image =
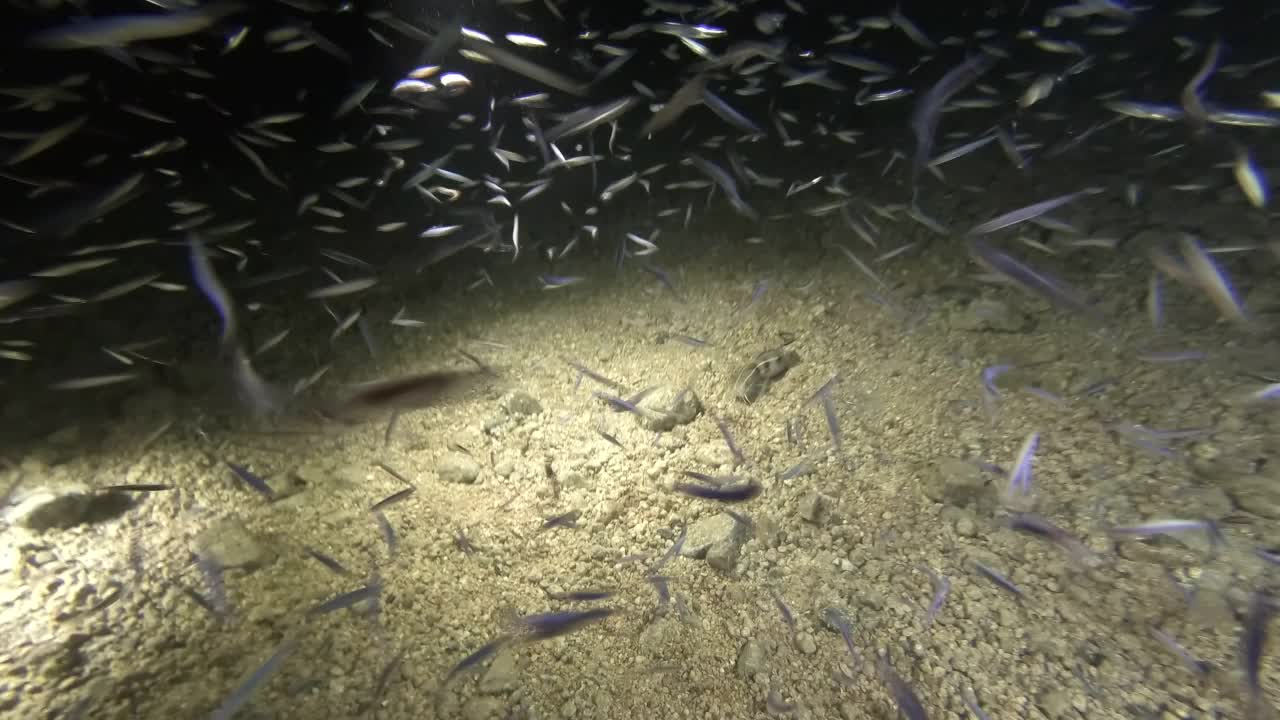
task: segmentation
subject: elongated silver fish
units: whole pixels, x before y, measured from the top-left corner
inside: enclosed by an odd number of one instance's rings
[[[121,47],[134,42],[180,37],[200,32],[210,27],[225,17],[241,10],[245,6],[239,2],[214,2],[198,8],[153,15],[120,15],[59,26],[34,34],[27,39],[27,46],[45,49],[66,50]]]

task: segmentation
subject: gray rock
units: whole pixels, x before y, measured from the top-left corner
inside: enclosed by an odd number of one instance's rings
[[[765,670],[767,658],[764,647],[757,641],[749,640],[741,647],[736,664],[736,670],[739,676],[745,678],[750,678]]]
[[[1216,570],[1202,570],[1195,582],[1195,592],[1187,618],[1204,628],[1220,628],[1233,622],[1232,604],[1229,596],[1231,588],[1231,574]]]
[[[316,461],[308,461],[286,474],[283,482],[269,480],[278,501],[308,490],[317,491],[337,491],[364,484],[368,466],[361,464],[350,464],[338,467]]]
[[[925,471],[921,484],[924,494],[931,500],[948,505],[971,508],[981,513],[991,512],[998,504],[998,492],[988,473],[984,471],[971,462],[953,458],[941,458]]]
[[[1222,487],[1241,510],[1268,519],[1280,519],[1280,486],[1274,478],[1261,475],[1236,475],[1224,480]]]
[[[1059,689],[1053,689],[1044,692],[1038,697],[1036,703],[1038,708],[1048,717],[1052,719],[1074,717],[1075,713],[1068,691]]]
[[[659,436],[657,446],[666,450],[674,450],[682,448],[688,444],[685,438],[673,433],[664,433]]]
[[[60,681],[83,672],[88,660],[84,648],[93,637],[83,633],[73,633],[48,653],[42,660],[37,671],[42,683],[57,685]]]
[[[733,453],[723,441],[703,444],[694,450],[694,458],[697,463],[714,467],[732,464],[735,460]]]
[[[500,651],[495,655],[488,668],[479,683],[479,692],[486,694],[499,694],[514,691],[518,686],[518,671],[514,653],[508,648]]]
[[[252,570],[268,564],[274,559],[274,553],[263,543],[259,542],[240,521],[233,519],[226,519],[204,530],[193,539],[191,549],[193,553],[214,563],[219,567]]]
[[[810,633],[804,632],[800,632],[795,635],[794,642],[795,646],[803,655],[811,655],[815,653],[817,649],[816,640]]]
[[[473,428],[464,428],[451,433],[446,444],[447,449],[453,451],[459,451],[465,454],[473,452],[482,447],[486,442],[482,434]]]
[[[359,462],[350,462],[336,465],[333,469],[328,478],[334,489],[344,489],[352,487],[364,486],[368,481],[370,473],[367,463]]]
[[[53,529],[66,529],[85,522],[90,511],[92,498],[87,487],[79,484],[69,483],[55,486],[41,486],[23,492],[4,513],[8,522],[38,532]]]
[[[459,715],[460,711],[460,701],[457,695],[453,692],[445,691],[438,692],[436,703],[436,711],[440,717],[455,717]]]
[[[526,416],[540,414],[543,410],[540,402],[525,391],[513,391],[504,397],[501,402],[502,408],[509,414],[515,416]]]
[[[1248,292],[1245,298],[1245,306],[1254,313],[1273,313],[1280,309],[1280,289],[1268,283],[1259,283]]]
[[[464,704],[462,713],[465,720],[488,720],[498,715],[506,704],[498,698],[486,697],[476,697]]]
[[[1030,318],[1019,309],[998,300],[978,298],[972,301],[964,309],[956,311],[951,318],[951,325],[954,329],[972,331],[989,331],[1017,333],[1027,330],[1032,324]]]
[[[1236,507],[1251,514],[1270,519],[1280,519],[1280,466],[1270,462],[1259,468],[1236,454],[1221,453],[1205,443],[1197,448],[1197,456],[1192,457],[1190,467],[1201,481],[1197,494],[1190,501],[1204,501],[1206,505],[1202,510],[1198,502],[1191,506],[1196,514],[1219,520]],[[1224,491],[1230,503],[1229,507],[1221,502],[1222,498],[1214,493],[1215,488]]]
[[[690,387],[679,391],[670,386],[659,386],[642,399],[638,406],[642,412],[637,421],[648,430],[659,432],[668,432],[677,426],[691,423],[703,410],[703,406],[697,394]]]
[[[291,471],[294,483],[308,487],[314,487],[326,484],[331,477],[328,465],[314,460],[308,460]]]
[[[668,644],[677,642],[681,632],[679,624],[668,616],[659,615],[654,621],[647,623],[641,631],[639,639],[641,647],[662,647]]]
[[[722,572],[731,572],[736,565],[741,553],[742,542],[722,542],[714,544],[708,549],[705,559],[710,566]]]
[[[1235,508],[1234,504],[1229,494],[1220,487],[1198,487],[1187,489],[1179,494],[1179,501],[1187,507],[1188,511],[1178,515],[1189,515],[1216,520],[1222,520],[1232,513]]]
[[[690,526],[681,553],[688,557],[704,559],[714,568],[726,572],[731,571],[736,564],[747,537],[745,528],[725,512],[713,516],[701,518]]]
[[[815,491],[809,493],[800,501],[799,512],[802,519],[811,523],[821,525],[826,521],[831,503],[831,498]]]
[[[689,558],[704,559],[713,545],[725,543],[730,544],[741,543],[746,534],[738,522],[725,512],[712,516],[702,517],[689,526],[681,554]]]
[[[978,528],[972,512],[965,509],[952,506],[942,508],[941,517],[944,522],[952,526],[957,534],[963,537],[976,537],[978,533]]]
[[[439,479],[443,482],[463,484],[473,484],[477,479],[481,469],[479,463],[469,455],[457,452],[447,452],[438,460],[436,468]]]
[[[886,603],[884,594],[877,589],[867,586],[855,598],[858,603],[863,606],[875,611],[879,611],[883,609]]]

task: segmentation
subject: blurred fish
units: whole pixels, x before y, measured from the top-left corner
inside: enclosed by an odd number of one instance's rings
[[[912,176],[912,183],[914,188],[920,170],[924,168],[931,153],[943,106],[958,92],[974,82],[983,75],[995,64],[996,58],[991,55],[983,53],[968,58],[945,74],[925,93],[917,101],[911,116],[911,125],[916,141],[916,150]]]
[[[939,613],[949,594],[951,586],[950,580],[945,576],[939,574],[926,565],[919,566],[930,578],[934,593],[933,598],[928,608],[924,624],[926,628],[930,627]]]
[[[704,93],[708,79],[707,75],[702,72],[694,76],[675,92],[672,96],[646,123],[639,132],[640,137],[647,137],[661,130],[675,122],[683,113],[704,99]]]
[[[133,42],[180,37],[202,31],[243,8],[242,2],[210,2],[199,8],[152,15],[119,15],[54,27],[29,36],[26,43],[29,47],[57,50],[65,50],[120,47]]]
[[[1088,188],[1084,190],[1060,196],[1028,206],[1011,211],[976,226],[969,230],[969,235],[974,236],[987,234],[1019,224],[1039,217],[1081,197],[1103,193],[1102,188]]]
[[[565,287],[583,282],[586,278],[575,276],[542,275],[538,278],[542,285],[544,290],[556,289]]]
[[[174,486],[163,484],[119,484],[117,485],[110,485],[97,489],[101,492],[110,493],[140,492],[147,493],[168,491],[174,489]]]
[[[678,482],[673,485],[674,491],[693,497],[724,502],[741,502],[750,500],[758,496],[762,489],[760,485],[753,481],[747,481],[729,486],[709,486]]]
[[[1250,711],[1248,715],[1253,718],[1266,701],[1261,684],[1261,663],[1267,640],[1268,629],[1275,607],[1271,598],[1259,591],[1255,591],[1251,595],[1241,637],[1240,660],[1245,677]]]
[[[362,292],[377,284],[378,279],[374,277],[367,277],[338,283],[314,290],[305,296],[309,299],[328,299]]]
[[[1110,533],[1114,536],[1122,537],[1145,538],[1161,535],[1174,535],[1184,533],[1204,533],[1211,547],[1221,544],[1224,540],[1222,533],[1216,522],[1205,519],[1170,519],[1151,521],[1137,525],[1119,526],[1110,529]]]
[[[489,377],[487,373],[476,370],[459,370],[455,371],[439,371],[370,382],[354,386],[345,394],[327,405],[323,411],[330,418],[349,421],[377,413],[418,409],[451,401],[473,388]]]
[[[1069,553],[1078,564],[1085,566],[1095,566],[1101,559],[1080,540],[1061,528],[1051,523],[1044,518],[1033,513],[1014,513],[1009,520],[1009,525],[1012,529],[1037,535],[1050,541]]]
[[[734,466],[747,462],[743,453],[736,443],[733,436],[725,422],[720,417],[713,415],[713,418],[719,430],[726,445],[734,459]]]
[[[49,389],[71,391],[98,388],[130,381],[139,378],[139,373],[118,373],[120,374],[101,375],[69,379],[50,384]]]
[[[928,716],[923,705],[914,691],[893,669],[886,658],[881,657],[877,664],[878,674],[894,699],[900,713],[908,720],[927,720]]]
[[[571,137],[616,120],[635,106],[638,100],[638,96],[625,96],[609,103],[585,108],[565,116],[560,123],[547,130],[544,135],[546,143],[555,143],[562,139]]]
[[[271,487],[260,477],[243,466],[232,463],[228,461],[224,461],[225,465],[230,469],[234,476],[255,491],[262,495],[270,501],[275,499],[275,494]]]
[[[380,511],[371,512],[379,528],[388,550],[388,558],[394,560],[397,555],[399,546],[399,540],[394,528],[385,514]]]
[[[992,271],[1027,291],[1043,296],[1055,303],[1076,311],[1096,316],[1096,312],[1076,289],[1045,273],[1040,272],[1004,253],[997,250],[984,241],[975,238],[969,242],[973,257]]]
[[[236,342],[240,336],[234,302],[226,288],[221,282],[208,258],[204,243],[199,236],[192,234],[188,236],[190,264],[195,283],[214,307],[222,322],[221,335],[221,342],[224,348]]]
[[[542,529],[547,529],[559,527],[572,528],[577,528],[577,521],[581,516],[581,511],[577,510],[572,510],[554,516],[545,520],[542,524]]]
[[[679,556],[683,548],[687,535],[688,525],[682,522],[680,531],[672,545],[654,564],[650,569],[650,574],[655,574],[659,571],[673,558]]]
[[[0,281],[0,311],[18,303],[36,293],[39,288],[38,282],[27,280]]]
[[[328,555],[312,548],[303,547],[307,554],[333,572],[340,575],[349,576],[350,572],[339,562],[335,559]]]
[[[297,646],[297,638],[289,635],[280,643],[275,651],[262,666],[253,671],[211,715],[209,720],[231,720],[236,714],[249,700],[259,687],[278,671],[280,666]]]
[[[370,512],[378,512],[392,505],[397,504],[407,499],[414,494],[417,488],[410,486],[394,493],[374,503],[370,508]]]
[[[1039,433],[1032,432],[1026,438],[1020,448],[1012,468],[1009,473],[1009,482],[1006,494],[1006,499],[1011,500],[1017,497],[1024,497],[1030,495],[1032,491],[1032,461],[1039,442]]]
[[[510,636],[502,635],[486,643],[463,659],[451,669],[441,685],[446,685],[453,679],[463,673],[475,668],[483,663],[513,640]]]
[[[990,580],[1001,588],[1012,594],[1021,602],[1023,595],[1021,590],[1003,575],[989,567],[977,561],[973,561],[973,567],[983,576]]]
[[[312,618],[337,611],[343,609],[350,608],[362,602],[375,598],[382,590],[381,586],[376,584],[369,584],[354,590],[340,594],[311,608],[307,613],[307,617]]]
[[[1163,645],[1176,654],[1193,673],[1198,676],[1204,676],[1209,672],[1210,668],[1209,664],[1196,658],[1176,641],[1173,637],[1156,628],[1152,628],[1152,633]]]
[[[1187,268],[1187,274],[1183,276],[1199,287],[1217,307],[1222,316],[1233,321],[1242,326],[1250,326],[1250,320],[1243,303],[1226,274],[1221,269],[1203,249],[1195,236],[1185,233],[1181,237],[1180,246]]]
[[[580,591],[556,592],[548,592],[547,595],[549,599],[561,601],[578,602],[586,602],[597,601],[607,599],[615,595],[617,591],[611,590],[582,590]]]
[[[82,115],[63,124],[50,129],[33,139],[25,146],[17,151],[5,161],[5,165],[14,165],[25,161],[57,145],[84,126],[90,116]]]
[[[596,608],[592,610],[556,612],[522,616],[516,620],[524,632],[523,639],[533,641],[549,639],[576,631],[588,625],[602,621],[616,613],[612,608]]]

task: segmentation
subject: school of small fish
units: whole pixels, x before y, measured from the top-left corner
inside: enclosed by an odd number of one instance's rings
[[[1249,307],[1234,275],[1278,267],[1280,235],[1259,244],[1161,224],[1143,209],[1152,192],[1238,203],[1237,212],[1270,233],[1272,180],[1280,128],[1280,7],[1222,0],[1101,0],[951,3],[730,0],[383,2],[348,0],[142,0],[114,3],[8,0],[6,34],[13,39],[0,64],[0,182],[8,199],[0,209],[0,389],[47,388],[51,404],[131,385],[176,381],[178,360],[163,347],[213,347],[219,372],[246,424],[297,418],[342,427],[388,417],[383,442],[392,443],[400,416],[462,396],[503,374],[472,352],[460,351],[467,366],[377,377],[335,388],[329,381],[346,371],[327,358],[298,378],[262,372],[262,356],[292,345],[324,359],[336,343],[357,343],[376,365],[387,338],[428,324],[400,298],[427,278],[446,277],[468,293],[494,289],[497,262],[522,270],[525,285],[563,295],[609,284],[620,273],[638,270],[678,302],[691,290],[662,258],[688,252],[706,218],[725,218],[744,246],[783,241],[788,224],[831,221],[851,243],[823,240],[825,251],[867,283],[867,297],[909,326],[919,321],[894,284],[895,265],[929,261],[930,245],[964,246],[975,270],[955,281],[1010,286],[1103,333],[1116,313],[1145,312],[1155,332],[1178,325],[1169,285],[1188,291],[1242,339],[1275,336],[1266,307]],[[976,465],[1001,491],[1001,529],[1055,546],[1082,577],[1098,570],[1121,544],[1200,538],[1211,562],[1230,543],[1253,542],[1253,559],[1280,573],[1280,550],[1207,517],[1163,517],[1158,507],[1086,539],[1042,513],[1036,457],[1055,445],[1048,433],[1029,427],[1015,456]],[[858,610],[828,607],[819,614],[852,669],[814,669],[850,689],[864,672],[901,717],[1039,717],[1042,711],[982,705],[982,688],[969,688],[961,710],[920,690],[922,674],[945,672],[946,658],[926,658],[858,632]],[[350,609],[376,623],[382,602],[395,602],[379,566],[362,573],[316,547],[304,552],[352,587],[310,607],[300,626],[236,660],[245,677],[217,707],[190,708],[190,717],[251,717],[256,699],[324,617]],[[579,633],[626,631],[614,587],[547,592],[550,610],[506,613],[491,638],[438,678],[441,693],[511,648]],[[708,407],[734,474],[687,471],[666,487],[679,502],[720,506],[738,529],[754,533],[753,503],[770,492],[727,420]],[[1239,608],[1238,707],[1245,718],[1273,717],[1268,625],[1280,605],[1280,585],[1273,580],[1248,589]],[[1048,269],[1059,256],[1088,251],[1125,257],[1129,296],[1107,300]],[[600,409],[652,420],[651,387],[637,392],[568,356],[563,359]],[[949,217],[950,197],[997,195],[965,166],[980,161],[1025,185],[1028,203],[972,217]],[[1089,147],[1149,147],[1144,165],[1109,171],[1095,183],[1066,186],[1058,170]],[[281,296],[301,299],[333,328],[315,350],[290,326],[264,336],[254,316]],[[203,585],[184,593],[219,622],[233,622],[234,577],[209,558],[192,558]],[[1214,432],[1113,422],[1107,432],[1163,458]],[[733,402],[752,404],[800,360],[792,350],[766,350],[740,374]],[[917,557],[923,628],[946,622],[955,587],[936,560]],[[839,397],[855,379],[841,373],[810,394],[804,406],[821,408],[832,456],[848,452]],[[405,487],[366,508],[391,562],[405,533],[385,512],[416,497],[415,484],[383,464]],[[970,558],[959,568],[1022,606],[1048,602],[1001,568]],[[151,304],[182,309],[171,338],[130,338],[121,307],[147,313]],[[997,413],[1024,366],[1002,361],[973,380],[988,416]],[[216,466],[260,502],[279,503],[281,490],[247,466],[211,450]],[[1054,214],[1106,209],[1133,217],[1128,237],[1102,236]],[[385,708],[414,653],[405,647],[383,658],[368,718]],[[1201,680],[1211,669],[1188,648],[1194,641],[1151,626],[1140,630]],[[684,602],[661,569],[683,552],[684,525],[668,551],[644,574],[663,608]],[[1280,373],[1253,373],[1243,401],[1263,412],[1280,399]],[[762,712],[806,717],[805,699],[770,680]],[[80,348],[39,344],[23,330],[45,322],[77,326]],[[1204,352],[1165,346],[1136,355],[1157,368],[1202,361]],[[170,483],[116,482],[99,492],[144,495],[173,491]],[[581,511],[547,516],[539,531],[552,535],[581,527]],[[794,637],[798,621],[783,587],[769,598]],[[1183,169],[1183,184],[1156,188],[1149,179],[1172,168]],[[789,482],[813,472],[812,455],[776,479]],[[81,700],[59,717],[106,717]],[[691,349],[713,345],[707,338],[668,333]],[[755,717],[748,699],[718,717]],[[1059,405],[1069,398],[1029,385],[1026,391]],[[455,531],[458,552],[479,553],[463,530]],[[1170,582],[1190,597],[1196,585],[1170,571]],[[1105,379],[1075,394],[1086,398],[1109,391]],[[770,286],[762,278],[746,307],[756,306]],[[599,437],[625,451],[617,435],[597,427]]]

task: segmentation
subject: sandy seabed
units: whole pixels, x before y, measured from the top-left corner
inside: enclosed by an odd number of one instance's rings
[[[289,339],[257,360],[260,372],[287,387],[332,361],[333,367],[308,393],[323,396],[348,383],[467,364],[460,347],[494,368],[497,376],[447,403],[402,415],[387,440],[385,418],[346,428],[299,413],[265,422],[244,416],[215,360],[209,308],[190,304],[190,340],[167,379],[68,394],[41,390],[43,366],[9,379],[4,416],[11,506],[42,491],[88,502],[89,512],[71,527],[34,531],[15,522],[0,534],[0,707],[16,718],[205,718],[284,643],[290,651],[238,718],[762,718],[893,718],[898,712],[878,670],[882,657],[916,692],[932,718],[967,718],[973,701],[993,718],[1244,718],[1248,695],[1240,658],[1242,624],[1252,594],[1275,583],[1253,548],[1280,544],[1275,409],[1247,400],[1276,366],[1273,333],[1232,328],[1200,294],[1168,283],[1167,327],[1156,333],[1142,307],[1150,269],[1141,244],[1195,219],[1211,245],[1270,241],[1227,182],[1199,196],[1155,191],[1136,220],[1117,177],[1106,196],[1054,214],[1092,236],[1121,239],[1120,250],[1069,246],[1067,235],[1031,228],[1057,255],[1012,244],[1018,257],[1065,277],[1096,298],[1100,321],[1063,312],[1016,288],[980,282],[960,236],[944,238],[904,217],[880,221],[882,247],[868,248],[834,215],[745,226],[721,207],[666,222],[658,254],[624,263],[574,258],[554,270],[586,281],[551,291],[538,289],[536,261],[476,255],[383,283],[367,296],[377,360],[354,330],[330,344],[331,321],[294,288],[261,290],[263,309],[248,316],[258,339],[292,327]],[[614,588],[613,617],[557,639],[509,645],[483,666],[444,681],[457,662],[509,628],[512,616],[572,607],[549,593]],[[979,464],[1010,466],[1028,433],[1039,432],[1032,496],[1018,502],[1081,539],[1090,555],[1083,562],[1041,538],[1010,530],[1005,477]],[[691,422],[657,434],[631,413],[613,411],[594,391],[628,396],[655,385],[651,399],[692,391],[705,409]],[[686,470],[755,479],[761,496],[733,507],[751,526],[723,514],[724,506],[671,491]],[[957,188],[934,202],[932,213],[958,229],[1054,193],[983,196]],[[1199,535],[1115,542],[1108,528],[1157,518],[1208,518],[1221,524],[1227,541],[1214,554]],[[108,314],[48,325],[46,347],[76,333],[76,323],[112,323],[140,338],[166,332],[174,320],[141,314],[150,300],[128,298]],[[1276,262],[1264,250],[1221,257],[1264,327]],[[801,361],[749,406],[735,398],[735,380],[758,354],[787,346]],[[378,602],[309,618],[311,607],[372,581],[382,583]],[[225,616],[201,606],[214,593],[195,558],[214,556],[224,565]],[[174,488],[109,503],[85,490],[123,483],[163,483]],[[686,525],[685,553],[661,567],[671,596],[663,605],[648,574]],[[369,506],[406,486],[417,492],[383,511],[397,538],[393,557]],[[1120,430],[1137,424],[1155,430],[1205,429],[1152,449]],[[622,236],[664,202],[605,219],[600,237]],[[279,497],[271,503],[230,474],[226,460],[263,476]],[[1211,669],[1200,676],[1152,633],[1165,632]],[[925,616],[936,590],[925,567],[948,579],[951,591],[931,624]],[[829,607],[848,615],[857,659],[824,617]],[[1275,664],[1264,654],[1260,708],[1276,702]],[[832,378],[838,450],[816,392]],[[983,397],[982,369],[1003,363],[997,397]],[[833,245],[851,248],[885,280],[880,288]],[[746,460],[736,466],[714,418],[723,419]],[[1004,574],[1021,597],[976,572],[975,561]],[[466,290],[477,262],[486,263],[494,283]],[[617,391],[580,376],[573,362],[622,384]],[[675,291],[639,268],[649,260],[667,269]],[[576,527],[542,527],[547,518],[578,510]],[[421,328],[386,324],[402,303]],[[912,241],[918,247],[880,265],[873,257]],[[307,548],[337,559],[346,577],[316,561]],[[1159,353],[1188,350],[1205,356],[1179,362]]]

